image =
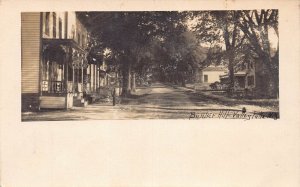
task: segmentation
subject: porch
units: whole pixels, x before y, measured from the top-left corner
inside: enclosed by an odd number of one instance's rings
[[[71,39],[43,39],[42,41],[43,47],[41,57],[42,55],[41,66],[41,72],[40,87],[41,85],[39,100],[39,105],[40,109],[66,109],[70,108],[74,106],[85,106],[87,103],[83,97],[83,93],[87,91],[88,80],[84,80],[84,78],[88,77],[87,73],[88,63],[86,59],[86,52]]]

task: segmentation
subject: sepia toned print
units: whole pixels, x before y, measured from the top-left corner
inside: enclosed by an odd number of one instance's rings
[[[202,11],[182,11],[103,12],[21,12],[21,41],[22,121],[125,119],[241,119],[245,120],[270,118],[279,119],[279,50],[278,9],[262,10]]]

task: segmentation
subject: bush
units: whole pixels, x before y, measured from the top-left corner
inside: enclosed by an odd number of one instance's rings
[[[221,88],[221,83],[217,81],[209,85],[211,89],[216,90],[222,89]]]

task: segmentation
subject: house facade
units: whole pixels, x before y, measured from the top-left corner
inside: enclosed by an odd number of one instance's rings
[[[248,89],[246,90],[253,91],[255,88],[257,83],[256,74],[257,74],[256,69],[257,63],[254,61],[250,61],[246,63],[245,67],[241,69],[237,69],[234,73],[234,86],[235,90],[243,90]],[[220,79],[221,83],[228,83],[229,81],[229,74],[224,75],[220,76]]]
[[[200,76],[201,74],[201,83],[205,83],[209,84],[213,83],[217,81],[220,81],[220,76],[225,75],[227,72],[227,68],[224,66],[214,66],[212,65],[207,67],[202,70],[201,71]]]
[[[87,30],[77,17],[75,12],[27,12],[21,14],[21,71],[22,111],[35,110],[45,108],[65,109],[73,107],[75,105],[81,106],[87,104],[84,97],[85,93],[95,93],[100,86],[99,69],[99,65],[87,62],[87,44],[89,39],[89,35]]]

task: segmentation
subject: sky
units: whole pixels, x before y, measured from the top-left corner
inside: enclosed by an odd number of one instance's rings
[[[279,39],[275,32],[273,28],[270,28],[268,32],[269,32],[269,39],[271,47],[272,48],[277,49],[278,43]],[[188,19],[187,21],[187,25],[189,30],[192,30],[195,25],[196,27],[197,21],[197,19]],[[212,45],[209,43],[202,43],[201,46],[205,47],[209,47]],[[220,44],[222,47],[222,49],[225,49],[225,44]]]

